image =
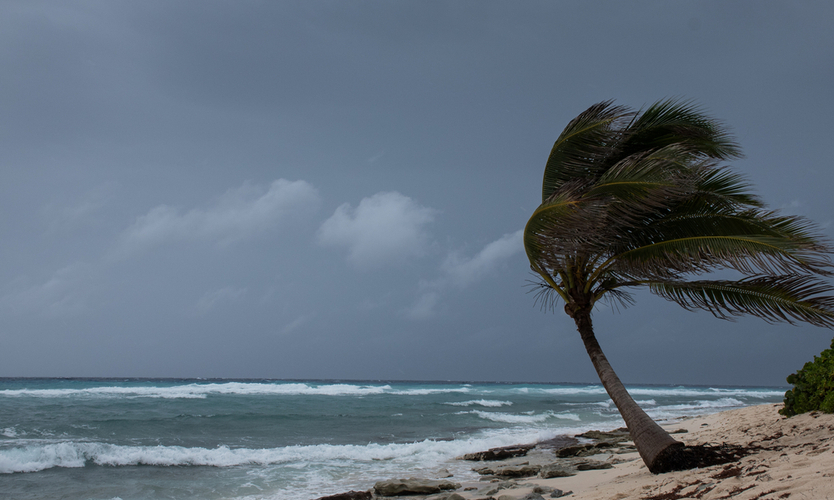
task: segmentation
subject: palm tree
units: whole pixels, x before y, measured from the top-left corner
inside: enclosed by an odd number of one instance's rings
[[[540,299],[547,307],[563,302],[565,312],[573,319],[602,384],[620,412],[648,469],[654,473],[690,468],[683,445],[663,430],[634,402],[608,362],[595,337],[591,317],[594,306],[602,298],[628,305],[633,301],[626,288],[642,287],[689,310],[704,309],[723,319],[748,313],[768,321],[806,322],[819,326],[834,327],[834,297],[822,295],[833,291],[824,278],[831,275],[830,249],[813,234],[813,226],[807,220],[766,210],[741,177],[720,165],[722,161],[740,157],[740,150],[722,125],[688,102],[665,99],[638,113],[609,101],[596,104],[571,121],[554,144],[544,171],[542,202],[527,223],[524,234],[525,249],[533,271],[540,277]],[[739,279],[695,279],[714,270]]]

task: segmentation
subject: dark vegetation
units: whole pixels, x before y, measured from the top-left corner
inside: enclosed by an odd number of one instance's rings
[[[779,412],[788,417],[812,411],[821,411],[825,413],[834,413],[834,340],[832,340],[831,348],[824,350],[819,356],[815,356],[813,361],[807,362],[801,369],[787,377],[787,382],[795,387],[785,393],[784,406]]]

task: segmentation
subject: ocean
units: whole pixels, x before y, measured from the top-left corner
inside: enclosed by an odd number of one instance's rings
[[[375,481],[397,477],[435,477],[442,468],[450,471],[458,481],[477,478],[469,464],[454,457],[499,446],[520,444],[593,429],[614,429],[624,424],[600,385],[555,384],[236,380],[105,379],[0,379],[0,499],[167,499],[308,500],[345,491],[370,489]],[[664,421],[758,404],[781,402],[786,388],[659,386],[630,386],[630,393],[653,418]]]

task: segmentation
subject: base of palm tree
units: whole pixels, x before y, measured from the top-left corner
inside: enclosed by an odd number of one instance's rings
[[[724,444],[716,446],[702,445],[685,446],[682,442],[665,448],[653,461],[649,470],[654,474],[714,466],[735,462],[757,450],[758,446],[748,447]]]

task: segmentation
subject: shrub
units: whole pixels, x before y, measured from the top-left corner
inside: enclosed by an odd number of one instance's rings
[[[787,382],[795,387],[785,393],[784,406],[779,412],[788,417],[807,412],[816,410],[828,413],[834,413],[834,340],[832,340],[831,348],[824,350],[819,356],[815,356],[813,361],[806,363],[803,368],[787,377]]]

